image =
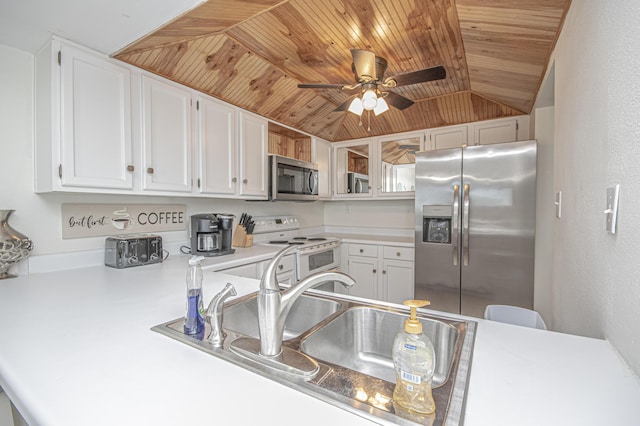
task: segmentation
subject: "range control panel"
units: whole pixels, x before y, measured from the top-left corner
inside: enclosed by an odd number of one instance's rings
[[[268,216],[254,217],[253,219],[255,223],[254,234],[258,234],[294,230],[299,229],[299,224],[296,216],[280,215],[278,216]]]

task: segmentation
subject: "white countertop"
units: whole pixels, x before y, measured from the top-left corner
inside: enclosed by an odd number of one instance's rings
[[[249,424],[272,425],[368,425],[372,422],[151,331],[152,326],[180,317],[184,314],[187,255],[173,255],[165,263],[120,270],[102,266],[26,276],[0,282],[0,385],[31,425],[127,425]],[[640,381],[621,361],[611,346],[605,341],[507,325],[479,319],[466,407],[465,426],[492,425],[634,425],[640,417]],[[230,280],[241,295],[257,291],[258,281],[205,271],[204,293],[206,302]]]

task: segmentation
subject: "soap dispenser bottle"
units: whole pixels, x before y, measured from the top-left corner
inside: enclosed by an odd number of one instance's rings
[[[187,305],[183,330],[185,334],[193,335],[201,334],[204,330],[204,312],[202,286],[203,275],[200,263],[204,258],[203,256],[192,256],[189,260],[189,266],[186,277],[187,291]]]
[[[393,395],[394,403],[411,412],[422,414],[427,414],[435,412],[435,404],[432,394],[432,382],[435,366],[435,353],[431,342],[422,332],[422,324],[417,318],[416,309],[429,305],[430,301],[416,300],[408,300],[403,303],[411,308],[410,318],[405,321],[404,330],[399,332],[395,337],[392,350],[392,357],[396,374],[396,384]]]

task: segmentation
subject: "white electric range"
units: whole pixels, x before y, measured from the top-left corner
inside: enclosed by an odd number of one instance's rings
[[[307,235],[303,235],[300,231],[297,217],[286,215],[278,215],[276,216],[268,216],[254,217],[255,226],[254,231],[254,244],[265,244],[278,245],[283,247],[287,245],[297,245],[295,253],[296,261],[296,282],[313,273],[332,270],[339,270],[340,262],[340,240],[336,238]],[[327,288],[332,290],[332,286],[324,286]]]

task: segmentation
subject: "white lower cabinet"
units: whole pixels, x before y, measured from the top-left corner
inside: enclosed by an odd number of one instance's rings
[[[351,288],[339,291],[350,295],[395,303],[401,303],[405,300],[413,298],[414,290],[414,265],[413,258],[414,249],[409,247],[351,243],[345,244],[348,254],[347,260],[348,264],[344,270],[357,282]]]
[[[345,292],[350,295],[372,299],[381,299],[378,295],[378,262],[377,257],[370,258],[350,255],[348,258],[348,267],[347,273],[357,282]]]

